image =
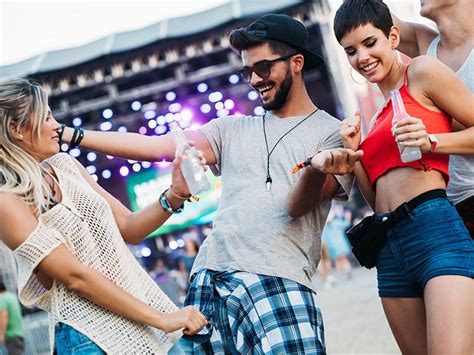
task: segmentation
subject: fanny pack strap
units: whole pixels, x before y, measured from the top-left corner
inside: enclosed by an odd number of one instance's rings
[[[409,201],[399,206],[395,210],[391,215],[389,219],[390,223],[393,224],[397,223],[401,219],[405,217],[409,212],[413,210],[421,204],[427,201],[438,198],[447,198],[446,191],[443,189],[434,189],[421,194]]]

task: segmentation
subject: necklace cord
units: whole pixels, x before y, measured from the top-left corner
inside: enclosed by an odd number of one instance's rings
[[[266,183],[272,183],[272,180],[269,169],[269,165],[270,157],[274,150],[283,138],[291,132],[297,127],[319,110],[317,107],[315,110],[305,117],[299,122],[279,138],[272,148],[273,149],[269,150],[268,142],[266,132],[266,126],[265,124],[266,120],[265,118],[267,113],[266,111],[262,117],[263,131],[264,135],[266,148],[267,152],[267,174]]]

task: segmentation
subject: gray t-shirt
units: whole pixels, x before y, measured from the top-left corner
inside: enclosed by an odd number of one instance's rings
[[[449,161],[449,167],[450,181],[447,188],[448,197],[456,204],[469,197],[474,195],[474,154],[469,155],[451,155]],[[474,55],[473,50],[471,50],[468,57],[461,67],[457,70],[456,74],[466,85],[474,93]],[[437,49],[440,39],[438,35],[431,43],[426,54],[437,59]]]
[[[291,170],[298,163],[320,150],[342,146],[339,131],[339,121],[320,109],[282,139],[273,152],[270,158],[270,173],[273,180],[271,190],[266,192],[266,175],[267,154],[261,116],[228,117],[215,119],[200,128],[207,138],[217,159],[217,164],[211,168],[214,173],[222,176],[222,193],[211,234],[205,240],[195,261],[191,274],[205,268],[218,271],[231,270],[242,271],[290,279],[312,289],[311,277],[315,272],[320,259],[321,249],[321,232],[331,205],[331,201],[326,201],[302,217],[293,219],[287,214],[286,201],[288,193],[302,172],[293,175]],[[273,148],[277,140],[305,117],[300,116],[281,119],[267,112],[266,119],[266,132],[269,150]],[[342,187],[338,191],[336,198],[343,200],[349,195],[353,181],[352,175],[336,177]]]

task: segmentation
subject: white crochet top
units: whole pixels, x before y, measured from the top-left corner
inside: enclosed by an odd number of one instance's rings
[[[28,238],[14,251],[18,264],[19,299],[26,306],[36,305],[50,313],[50,332],[51,350],[54,345],[54,328],[57,322],[68,324],[91,339],[107,353],[166,353],[181,335],[180,331],[168,334],[149,326],[137,323],[107,310],[70,291],[61,283],[54,281],[52,288],[48,290],[44,288],[33,271],[40,262],[59,245],[64,244],[77,258],[80,262],[101,273],[130,294],[138,299],[162,312],[172,312],[178,309],[156,284],[135,259],[123,240],[109,205],[86,181],[69,155],[60,153],[47,160],[54,170],[59,180],[62,196],[62,201],[40,216],[38,225]]]

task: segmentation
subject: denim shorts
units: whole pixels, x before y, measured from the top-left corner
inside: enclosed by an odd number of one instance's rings
[[[445,198],[435,198],[421,204],[411,211],[387,232],[387,242],[379,253],[377,264],[377,274],[379,297],[423,297],[423,290],[429,280],[435,277],[443,275],[457,275],[474,278],[474,241],[469,235],[463,222],[451,201]],[[380,223],[390,216],[390,212],[382,214],[375,214],[375,222]]]
[[[59,355],[67,354],[100,355],[105,355],[105,352],[99,347],[89,338],[72,327],[66,324],[62,323],[57,323],[55,327],[55,353]]]

